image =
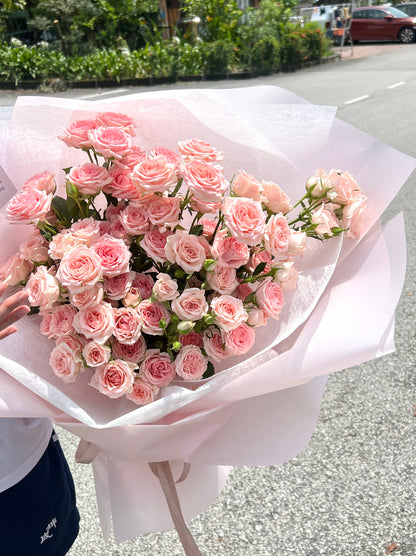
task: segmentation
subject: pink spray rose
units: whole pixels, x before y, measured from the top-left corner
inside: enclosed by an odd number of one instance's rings
[[[144,337],[140,336],[137,341],[132,344],[123,344],[119,342],[113,338],[111,346],[112,348],[112,353],[114,358],[137,364],[144,359],[147,349]]]
[[[113,277],[104,277],[104,290],[108,299],[115,301],[119,300],[124,298],[130,290],[135,274],[132,270],[127,272]]]
[[[335,203],[346,205],[350,204],[356,200],[362,193],[361,189],[354,178],[347,172],[342,172],[339,170],[331,170],[328,177],[332,187],[335,191],[335,195],[331,196],[331,200]]]
[[[247,320],[248,316],[247,312],[244,307],[242,301],[230,295],[222,295],[211,300],[211,308],[215,315],[215,322],[220,328],[226,332],[238,327],[242,323]]]
[[[214,164],[195,159],[188,163],[184,163],[181,168],[182,176],[186,185],[196,198],[201,201],[207,203],[219,203],[229,186],[229,183],[224,176],[222,167]]]
[[[138,305],[137,310],[142,320],[142,332],[152,335],[163,335],[164,331],[158,324],[163,320],[166,326],[170,323],[170,314],[164,305],[158,302],[152,302],[148,299],[143,301]]]
[[[284,214],[288,212],[293,208],[287,195],[278,185],[273,182],[269,181],[262,181],[262,200],[265,205],[271,212],[276,213],[280,212]]]
[[[242,197],[249,198],[255,201],[261,201],[261,185],[253,175],[249,174],[243,170],[240,170],[233,182],[232,188],[235,195]]]
[[[206,314],[208,310],[208,305],[205,298],[205,291],[198,288],[189,288],[184,290],[180,296],[172,300],[171,307],[173,312],[178,316],[180,320],[189,321],[194,321],[202,319]]]
[[[265,215],[262,210],[261,203],[245,198],[232,198],[228,197],[224,199],[224,208],[225,222],[231,233],[238,241],[251,245],[257,245],[261,242],[265,228]]]
[[[315,197],[319,197],[327,190],[331,188],[331,185],[329,180],[328,175],[323,169],[318,169],[313,176],[309,177],[306,183],[306,187],[311,193]]]
[[[123,158],[115,160],[114,163],[114,168],[121,169],[127,169],[132,171],[136,165],[140,163],[146,156],[146,152],[138,146],[132,146],[127,153]]]
[[[69,290],[69,298],[72,305],[79,309],[94,305],[101,303],[104,296],[104,289],[102,283],[97,283],[92,286],[83,288],[78,291],[73,291]]]
[[[16,254],[11,255],[7,261],[0,266],[0,279],[2,282],[6,282],[11,286],[19,284],[22,280],[26,279],[29,274],[33,268],[33,264],[31,261],[27,260],[19,253],[14,253]]]
[[[160,156],[145,158],[139,164],[134,167],[131,177],[139,192],[146,193],[153,193],[166,191],[177,183],[177,178],[174,165],[169,162],[165,157],[160,155]]]
[[[203,335],[194,331],[191,331],[186,334],[182,334],[179,336],[179,340],[182,346],[192,345],[195,346],[202,348],[204,346],[203,339]]]
[[[203,341],[203,345],[204,349],[208,356],[215,361],[219,362],[231,355],[226,346],[226,341],[225,343],[226,336],[225,332],[221,331],[214,327],[204,332]]]
[[[28,189],[35,189],[41,191],[45,191],[46,194],[52,194],[56,191],[56,186],[54,178],[54,174],[47,171],[35,175],[25,181],[22,187],[22,191]]]
[[[42,262],[46,262],[48,259],[48,243],[40,233],[38,229],[34,229],[36,230],[29,236],[27,240],[20,244],[19,251],[22,257],[27,260],[38,263]]]
[[[148,350],[145,358],[140,366],[140,377],[152,384],[159,387],[167,386],[171,382],[175,375],[175,371],[174,366],[170,359],[170,357],[167,353],[161,352],[157,349],[151,349],[153,350]]]
[[[174,362],[174,367],[177,375],[186,380],[200,380],[207,369],[207,360],[200,348],[192,345],[188,345],[181,348]]]
[[[38,266],[35,273],[31,274],[26,286],[26,290],[28,294],[28,300],[31,306],[35,307],[39,307],[42,309],[50,309],[58,299],[60,294],[59,283],[57,279],[48,270],[46,266]]]
[[[91,217],[89,218],[83,219],[73,223],[70,229],[73,237],[81,243],[89,247],[94,243],[100,238],[100,222]]]
[[[112,180],[109,184],[104,187],[103,191],[119,199],[127,199],[131,200],[138,199],[138,193],[136,188],[131,179],[129,170],[119,167],[114,166],[109,169],[109,174]]]
[[[97,123],[101,126],[118,128],[130,135],[133,136],[135,135],[134,129],[135,125],[133,118],[129,116],[122,113],[109,111],[107,112],[101,112],[96,115],[96,119]]]
[[[129,308],[124,307],[120,308],[114,309],[114,325],[113,334],[119,343],[132,345],[136,342],[141,334],[141,319],[138,313],[135,309],[128,307]]]
[[[110,360],[111,354],[111,349],[106,345],[100,344],[94,341],[90,341],[83,347],[82,354],[84,358],[87,365],[94,368],[106,364]]]
[[[102,277],[103,271],[100,257],[88,247],[81,246],[77,246],[64,254],[57,272],[57,277],[63,286],[69,287],[73,293],[78,292],[84,288],[94,286]]]
[[[167,258],[166,256],[165,249],[168,237],[172,236],[172,232],[168,231],[163,228],[155,228],[145,234],[143,238],[140,242],[140,245],[144,250],[148,256],[148,257],[157,262],[162,263],[166,262]]]
[[[165,301],[169,301],[174,299],[179,296],[178,287],[178,283],[167,274],[163,273],[159,273],[157,276],[157,279],[153,287],[152,296],[157,300],[161,302]]]
[[[80,351],[74,351],[68,347],[65,343],[61,343],[52,350],[49,360],[49,364],[55,374],[66,383],[70,383],[75,381],[77,377],[84,369],[83,363]]]
[[[317,210],[314,211],[311,217],[311,222],[318,225],[315,229],[317,234],[332,236],[332,227],[339,227],[339,223],[333,211],[328,208],[328,205],[322,203]]]
[[[213,162],[223,159],[223,153],[219,151],[211,144],[200,139],[189,139],[189,140],[178,141],[178,149],[183,157],[190,159],[197,159],[202,160],[208,162]]]
[[[133,388],[134,379],[135,377],[133,372],[128,363],[120,360],[115,360],[97,368],[91,380],[90,385],[98,389],[100,393],[114,399],[119,398],[131,392]]]
[[[96,121],[92,119],[86,119],[80,120],[71,123],[63,130],[63,134],[58,137],[69,147],[88,149],[91,148],[91,142],[89,136],[90,131],[97,127]]]
[[[138,290],[140,294],[142,300],[150,298],[152,294],[152,290],[154,286],[154,280],[150,274],[142,273],[136,273],[136,274],[133,280],[132,286]]]
[[[121,222],[125,230],[130,234],[134,236],[138,235],[142,235],[150,229],[149,215],[144,207],[140,205],[129,204],[121,213],[120,216]]]
[[[345,232],[345,236],[350,239],[353,239],[359,236],[362,232],[364,224],[364,214],[366,206],[366,196],[361,195],[355,199],[354,202],[349,205],[344,207],[343,212],[342,224],[344,228],[349,228],[347,232]]]
[[[267,223],[264,238],[264,243],[267,251],[269,251],[272,255],[276,257],[286,252],[289,248],[290,236],[290,229],[288,225],[287,218],[281,214],[273,214]]]
[[[154,401],[160,389],[159,387],[155,385],[150,383],[146,380],[140,377],[136,377],[134,381],[133,388],[131,392],[127,394],[127,398],[138,405],[146,405]]]
[[[95,129],[94,129],[89,132],[89,137],[91,144],[95,151],[104,156],[102,157],[119,159],[128,153],[131,147],[131,136],[121,129],[114,127],[107,127],[101,126]]]
[[[168,237],[165,248],[166,257],[169,262],[178,264],[186,273],[190,274],[197,272],[201,269],[206,258],[206,252],[199,239],[196,235],[189,234],[182,230],[177,230],[174,235]]]
[[[80,334],[82,334],[88,339],[94,340],[102,345],[112,336],[114,328],[114,318],[113,309],[110,304],[103,302],[100,304],[86,307],[79,310],[79,312],[75,315],[73,323],[76,331]]]
[[[249,326],[245,323],[243,323],[236,328],[228,332],[226,336],[226,346],[229,352],[234,356],[243,355],[247,353],[251,349],[254,344],[255,340],[255,332],[253,328]]]
[[[290,257],[298,256],[303,254],[306,248],[306,236],[305,232],[300,231],[291,229],[290,234],[289,244],[287,254]]]
[[[73,321],[75,316],[77,312],[76,308],[69,304],[61,304],[63,305],[58,305],[53,308],[52,315],[51,327],[53,328],[55,336],[57,337],[69,334],[74,334],[75,330],[73,325]]]
[[[150,151],[148,156],[153,157],[163,155],[170,163],[174,165],[176,171],[178,171],[181,159],[180,155],[174,151],[170,149],[164,148],[166,147],[154,146]]]
[[[75,236],[70,228],[68,229],[63,229],[61,233],[55,234],[49,244],[49,255],[53,260],[62,259],[65,253],[67,253],[75,247],[78,246],[86,246],[86,242],[85,239]]]
[[[233,237],[225,237],[221,234],[217,234],[214,241],[212,249],[212,254],[215,259],[218,259],[218,263],[224,266],[238,268],[248,262],[250,255],[248,246],[246,244],[239,241]]]
[[[222,265],[218,263],[215,267],[212,272],[207,272],[206,279],[211,289],[221,294],[231,294],[235,290],[238,285],[238,281],[236,276],[236,272],[235,268],[227,266]]]
[[[67,176],[67,179],[78,188],[79,192],[83,195],[97,195],[107,184],[111,183],[112,179],[107,169],[92,163],[86,163],[81,166],[75,167],[72,168]]]
[[[179,223],[180,205],[180,197],[157,197],[149,203],[147,210],[148,216],[151,223],[156,226],[172,228]]]
[[[40,220],[40,221],[44,220],[51,208],[52,194],[48,194],[44,191],[28,188],[15,195],[9,202],[7,206],[7,218],[11,223],[28,224]]]
[[[282,289],[280,285],[270,277],[267,277],[258,287],[256,291],[256,300],[259,307],[265,312],[267,316],[277,319],[284,305],[284,297]]]
[[[123,240],[115,238],[109,235],[104,235],[95,243],[91,247],[92,251],[98,256],[101,261],[102,272],[104,276],[112,277],[123,273],[128,272],[131,253]]]
[[[281,287],[284,291],[293,291],[295,288],[296,290],[298,273],[294,265],[294,262],[291,258],[286,261],[279,261],[278,266],[277,272],[274,276],[275,280],[280,283]]]

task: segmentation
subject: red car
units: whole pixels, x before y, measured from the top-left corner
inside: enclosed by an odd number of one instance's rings
[[[370,6],[352,9],[352,17],[350,31],[349,35],[353,41],[380,41],[384,40],[393,41],[398,40],[404,43],[410,43],[416,41],[416,18],[408,15],[396,8],[392,7],[385,7]]]

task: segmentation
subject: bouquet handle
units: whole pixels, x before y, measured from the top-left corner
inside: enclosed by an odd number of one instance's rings
[[[161,462],[153,462],[148,464],[151,470],[159,480],[161,486],[167,502],[172,519],[179,536],[181,542],[185,551],[186,556],[203,556],[198,547],[184,520],[170,465],[168,461]],[[190,464],[184,464],[184,469],[177,482],[185,480],[189,472]]]

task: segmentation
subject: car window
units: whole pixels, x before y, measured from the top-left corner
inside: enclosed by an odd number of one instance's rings
[[[368,10],[357,10],[359,11],[354,11],[352,15],[353,19],[363,19],[367,17],[366,15],[367,11]]]

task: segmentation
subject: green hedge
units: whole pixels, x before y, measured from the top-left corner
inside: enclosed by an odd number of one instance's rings
[[[326,45],[323,33],[314,24],[301,27],[288,26],[279,41],[273,37],[263,37],[256,42],[249,52],[242,57],[235,46],[226,40],[209,43],[200,42],[192,45],[185,42],[175,43],[159,42],[136,51],[120,50],[97,50],[90,55],[66,57],[62,52],[50,50],[41,45],[31,47],[0,45],[0,81],[13,81],[17,86],[19,82],[31,80],[46,82],[53,80],[69,81],[94,80],[115,80],[159,77],[196,76],[207,76],[215,74],[226,74],[231,71],[240,70],[262,70],[295,69],[307,60],[319,60],[323,55]]]

